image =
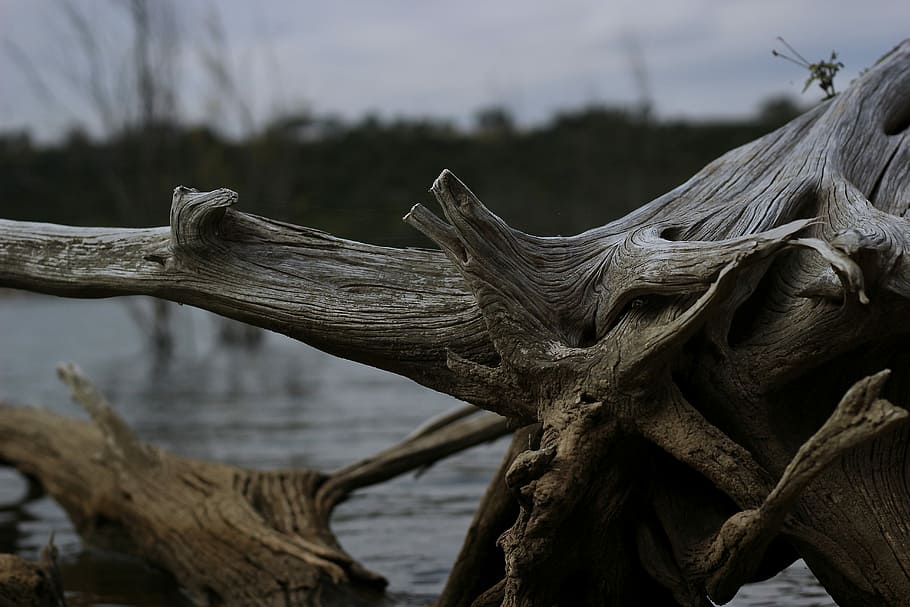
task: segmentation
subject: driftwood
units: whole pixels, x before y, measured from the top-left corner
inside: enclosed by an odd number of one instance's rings
[[[306,469],[260,471],[184,458],[141,442],[83,375],[74,366],[61,367],[60,376],[70,385],[75,399],[90,413],[94,424],[67,418],[41,409],[14,407],[0,404],[0,460],[12,464],[39,482],[64,508],[80,534],[95,545],[138,555],[171,572],[195,603],[207,605],[270,605],[373,604],[387,581],[365,568],[343,550],[328,526],[333,508],[355,490],[431,464],[453,453],[507,434],[506,421],[491,415],[465,416],[478,410],[461,411],[415,433],[397,445],[366,460],[328,474]]]
[[[496,512],[478,514],[485,547],[468,542],[455,571],[471,571],[470,559],[487,559],[497,514],[511,518],[500,539],[501,578],[462,597],[450,584],[441,605],[696,605],[727,601],[742,584],[772,574],[802,556],[840,606],[905,605],[910,595],[910,454],[904,408],[910,405],[910,362],[901,345],[910,329],[910,269],[906,250],[910,244],[910,42],[904,42],[841,94],[776,131],[721,157],[681,186],[617,221],[573,237],[540,238],[515,231],[493,214],[448,171],[432,187],[446,220],[417,204],[404,219],[432,239],[443,251],[401,250],[370,246],[235,211],[233,191],[175,190],[170,227],[141,230],[79,228],[0,220],[0,285],[77,297],[146,294],[186,303],[290,335],[333,353],[393,371],[506,417],[516,426],[541,423],[540,439],[516,455],[484,502]],[[519,506],[512,516],[503,504],[503,482]]]

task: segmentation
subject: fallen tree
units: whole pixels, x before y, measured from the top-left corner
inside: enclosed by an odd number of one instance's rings
[[[140,556],[172,573],[193,601],[202,605],[266,605],[372,604],[386,584],[385,578],[364,568],[341,548],[328,523],[333,509],[353,491],[429,465],[449,455],[507,434],[506,421],[494,415],[478,415],[475,407],[458,410],[414,432],[401,443],[371,457],[331,473],[302,469],[259,471],[180,457],[140,441],[85,376],[73,365],[59,368],[60,377],[70,386],[75,400],[91,415],[93,423],[71,419],[40,409],[0,405],[0,462],[9,462],[40,484],[64,508],[80,535],[92,544]]]
[[[904,42],[838,96],[776,131],[713,162],[683,185],[617,221],[573,237],[540,238],[511,229],[448,171],[431,188],[447,220],[418,205],[404,218],[438,244],[442,252],[375,247],[235,211],[235,192],[175,190],[170,227],[140,230],[80,228],[0,220],[0,285],[76,297],[146,294],[190,304],[304,340],[329,352],[385,368],[499,414],[516,426],[541,425],[516,443],[485,497],[439,605],[705,605],[729,600],[742,584],[773,574],[801,556],[840,606],[904,605],[910,593],[910,475],[906,408],[910,403],[909,358],[900,346],[910,329],[910,269],[907,264],[910,193],[910,42]]]

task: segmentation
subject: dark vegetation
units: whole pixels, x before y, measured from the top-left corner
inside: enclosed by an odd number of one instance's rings
[[[422,245],[427,242],[398,219],[410,204],[426,197],[426,177],[447,166],[496,203],[498,212],[516,228],[541,235],[572,234],[610,221],[680,184],[714,158],[777,127],[799,113],[799,108],[787,99],[768,100],[753,119],[721,122],[654,121],[630,110],[593,106],[557,115],[548,124],[530,129],[517,128],[507,112],[496,108],[478,113],[474,129],[459,129],[446,122],[414,119],[386,120],[370,117],[349,125],[336,119],[304,116],[279,119],[243,142],[226,138],[209,128],[158,124],[133,129],[99,142],[76,130],[55,146],[38,146],[22,133],[0,135],[0,217],[78,225],[152,226],[168,223],[168,203],[175,183],[207,190],[225,186],[240,192],[244,208],[258,214],[322,229],[344,237],[395,246]],[[125,196],[121,184],[130,184],[130,196]]]

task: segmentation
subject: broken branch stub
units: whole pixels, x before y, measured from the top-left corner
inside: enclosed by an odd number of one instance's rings
[[[174,191],[170,214],[171,234],[174,249],[179,251],[181,247],[203,251],[207,248],[211,249],[220,236],[220,226],[227,210],[236,203],[238,197],[237,193],[225,188],[209,192],[202,192],[183,186],[178,186]]]

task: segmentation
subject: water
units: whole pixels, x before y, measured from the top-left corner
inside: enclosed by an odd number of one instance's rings
[[[81,301],[29,296],[0,297],[0,399],[18,404],[38,404],[71,416],[82,416],[53,372],[57,362],[74,361],[97,383],[142,438],[186,456],[258,468],[301,466],[330,471],[395,443],[425,419],[457,405],[454,400],[396,376],[324,354],[278,335],[269,334],[256,354],[215,345],[213,317],[194,309],[179,308],[174,320],[178,336],[178,355],[171,365],[155,368],[145,348],[144,340],[122,300]],[[503,439],[441,462],[417,478],[409,475],[359,492],[336,510],[332,526],[347,551],[389,579],[389,592],[398,606],[427,605],[440,592],[479,499],[507,444]],[[27,483],[14,471],[0,467],[0,550],[34,559],[53,531],[60,549],[62,570],[71,605],[86,607],[180,606],[185,604],[171,578],[135,560],[83,546],[61,509],[47,497],[30,495]],[[834,605],[801,562],[772,580],[744,588],[731,604],[735,607],[828,607]]]

